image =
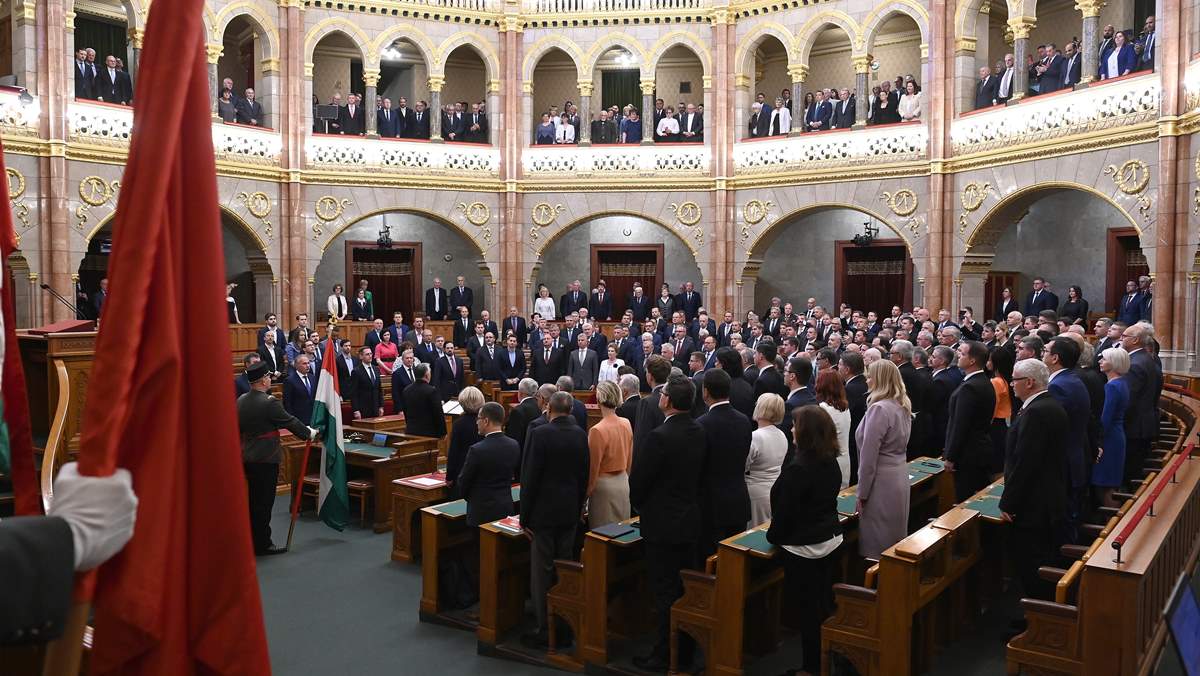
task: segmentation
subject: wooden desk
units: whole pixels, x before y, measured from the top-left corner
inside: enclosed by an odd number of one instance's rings
[[[442,477],[439,485],[423,486],[406,480],[425,478],[437,478],[435,474],[424,474],[413,477],[407,477],[393,480],[391,484],[392,502],[393,545],[391,555],[392,561],[415,562],[420,555],[420,539],[421,527],[420,510],[425,507],[444,502],[450,490]]]
[[[520,623],[524,615],[525,601],[529,596],[530,564],[530,541],[523,531],[515,533],[499,526],[494,522],[479,527],[480,549],[479,622],[476,632],[479,654],[489,654],[494,651],[501,639]],[[514,488],[514,501],[519,492]]]
[[[389,415],[371,418],[364,418],[356,420],[347,420],[346,424],[351,425],[355,428],[372,431],[404,432],[406,428],[405,417],[403,413]],[[445,413],[446,435],[438,440],[439,462],[445,463],[452,432],[454,416]]]

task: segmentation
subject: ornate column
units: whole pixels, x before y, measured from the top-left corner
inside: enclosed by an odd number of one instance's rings
[[[220,80],[218,72],[218,62],[223,52],[223,46],[215,43],[208,43],[206,47],[208,74],[210,93],[210,105],[212,114],[214,118],[218,116],[217,101],[220,89]]]
[[[499,142],[500,131],[506,119],[502,114],[501,103],[501,80],[497,79],[488,80],[486,100],[489,137],[488,141],[489,145],[496,146]]]
[[[1100,12],[1105,3],[1104,0],[1077,0],[1076,8],[1082,10],[1082,34],[1080,44],[1090,46],[1082,48],[1082,72],[1080,83],[1085,84],[1095,80],[1098,70],[1099,54],[1095,47],[1098,43],[1097,36],[1099,32]]]
[[[852,58],[855,75],[855,93],[856,103],[854,128],[859,128],[866,125],[869,102],[868,97],[868,81],[871,58],[867,55],[860,55]]]
[[[436,142],[442,142],[441,129],[441,118],[442,112],[441,95],[441,91],[444,84],[444,76],[429,76],[428,85],[430,90],[431,104],[430,115],[431,141]]]
[[[367,137],[378,138],[376,108],[377,86],[379,79],[380,72],[378,68],[367,69],[364,67],[363,76],[365,87],[365,102],[364,106],[365,112]]]
[[[132,84],[136,85],[144,36],[144,30],[130,27],[127,32],[128,40],[128,51],[129,63],[125,65]]]
[[[72,265],[69,193],[73,192],[69,184],[72,178],[64,151],[68,134],[67,106],[73,94],[68,73],[72,67],[69,58],[61,58],[75,51],[66,42],[67,32],[62,29],[66,22],[65,0],[46,0],[36,5],[36,26],[38,55],[42,57],[36,63],[42,113],[39,130],[41,138],[50,140],[48,156],[38,157],[38,168],[41,175],[40,232],[38,236],[40,247],[40,269],[42,280],[67,298],[73,297],[74,289],[70,276],[78,270]],[[73,313],[43,293],[43,318],[50,322],[74,318]]]
[[[1026,65],[1026,59],[1029,52],[1029,38],[1031,30],[1036,26],[1036,18],[1027,16],[1011,17],[1008,23],[1013,35],[1013,49],[1015,69],[1012,85],[1013,89],[1011,98],[1012,102],[1019,100],[1026,96],[1028,91],[1028,71]],[[1093,47],[1084,51],[1094,51]]]
[[[12,72],[16,77],[18,85],[26,87],[33,94],[43,93],[39,86],[39,60],[42,53],[38,48],[37,18],[36,0],[15,0],[11,9],[13,53]],[[64,40],[68,54],[64,54],[67,71],[72,73],[69,84],[73,93],[74,53],[74,24],[75,12],[65,12]]]
[[[312,128],[312,110],[310,105],[297,103],[310,101],[313,91],[311,64],[305,64],[303,42],[305,33],[302,0],[280,0],[278,10],[281,41],[279,56],[279,96],[275,110],[282,141],[280,170],[284,178],[279,187],[279,208],[280,258],[276,275],[281,280],[277,286],[278,306],[273,309],[289,322],[294,315],[309,308],[312,296],[310,285],[304,283],[308,276],[309,262],[306,212],[313,207],[305,204],[306,195],[300,176],[304,163],[304,143]],[[310,264],[314,270],[319,260]]]
[[[640,83],[640,87],[643,94],[642,111],[649,111],[649,114],[644,115],[642,119],[643,125],[643,138],[640,144],[652,144],[654,133],[654,114],[653,116],[655,84],[653,80],[647,80],[643,79]]]
[[[1163,360],[1173,362],[1184,353],[1181,348],[1184,327],[1186,288],[1185,273],[1190,272],[1194,265],[1195,247],[1190,245],[1190,183],[1193,170],[1188,144],[1182,140],[1174,121],[1186,111],[1183,82],[1191,51],[1185,48],[1189,25],[1181,18],[1186,16],[1180,0],[1160,0],[1158,17],[1155,60],[1156,72],[1161,78],[1158,151],[1156,216],[1153,235],[1154,257],[1150,270],[1157,292],[1151,319],[1161,348],[1159,353]]]
[[[788,67],[787,71],[791,79],[793,110],[793,116],[789,135],[799,135],[803,129],[803,110],[804,86],[809,68],[805,65],[794,65]]]
[[[540,123],[540,115],[535,115],[533,108],[533,82],[529,80],[521,82],[520,119],[533,126],[523,131],[522,134],[526,140],[522,145],[532,145],[535,139],[532,133]],[[519,129],[519,125],[512,125]],[[586,111],[582,114],[588,115]]]
[[[580,110],[580,116],[584,118],[581,122],[578,141],[578,145],[583,146],[591,146],[590,131],[590,121],[591,97],[593,90],[593,80],[577,80],[580,100],[579,106]]]

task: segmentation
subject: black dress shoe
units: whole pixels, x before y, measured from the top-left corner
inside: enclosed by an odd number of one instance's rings
[[[278,547],[274,545],[272,545],[267,548],[263,550],[256,552],[256,556],[268,556],[282,554],[287,552],[288,550],[285,548]]]
[[[666,672],[669,667],[669,660],[662,656],[653,653],[647,656],[635,656],[632,663],[640,670],[653,672]]]

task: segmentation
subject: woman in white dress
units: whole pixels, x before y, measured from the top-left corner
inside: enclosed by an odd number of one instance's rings
[[[350,305],[344,294],[342,284],[335,284],[333,288],[333,292],[327,299],[327,309],[330,317],[334,317],[339,321],[344,321],[350,309]]]
[[[784,401],[777,393],[763,393],[757,400],[753,416],[759,427],[753,432],[750,450],[747,456],[745,480],[751,503],[751,519],[746,528],[753,528],[771,519],[770,491],[779,475],[788,447],[786,435],[777,425],[782,422],[785,410]]]
[[[846,488],[849,484],[850,471],[849,438],[851,423],[851,415],[848,409],[848,401],[843,382],[835,370],[823,370],[818,373],[814,395],[820,407],[827,412],[835,425],[838,444],[837,462],[841,471],[841,489]]]
[[[540,285],[538,291],[538,296],[535,300],[534,307],[534,311],[540,314],[543,319],[547,321],[551,321],[555,320],[556,305],[554,300],[550,295],[549,289],[544,285]]]
[[[921,95],[914,81],[909,80],[905,84],[905,92],[901,97],[897,109],[903,122],[921,120]]]
[[[610,343],[607,347],[607,358],[600,363],[599,378],[599,382],[608,381],[618,382],[620,376],[618,371],[624,364],[623,360],[617,358],[617,350],[615,344]]]

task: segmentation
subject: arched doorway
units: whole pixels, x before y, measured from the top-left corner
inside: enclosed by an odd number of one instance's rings
[[[579,90],[577,82],[578,66],[573,58],[562,49],[552,48],[541,55],[532,71],[532,109],[530,113],[530,127],[531,141],[536,139],[536,129],[545,113],[560,114],[568,103],[577,107]],[[579,113],[581,124],[587,124],[591,118],[591,111],[581,111]],[[593,107],[597,111],[601,105],[599,97],[592,95]]]
[[[656,90],[656,98],[662,98],[666,106],[674,107],[683,133],[684,119],[690,105],[695,107],[695,114],[704,115],[704,68],[699,56],[689,46],[677,45],[667,50],[654,65],[654,79]],[[701,127],[699,139],[695,137],[687,138],[681,136],[678,140],[686,142],[703,139],[704,131]],[[655,137],[656,141],[668,140]]]
[[[381,100],[390,99],[393,109],[399,109],[402,103],[407,110],[427,109],[430,97],[429,78],[429,67],[420,48],[411,40],[404,38],[397,38],[384,47],[379,54],[380,72],[377,95]],[[402,136],[409,138],[429,138],[417,135],[415,128],[403,130]],[[397,129],[396,134],[401,136],[401,130]],[[431,114],[425,110],[423,116]],[[452,86],[447,80],[447,87]]]
[[[546,284],[555,300],[566,291],[569,284],[578,279],[589,295],[602,278],[613,300],[613,318],[618,318],[625,310],[635,282],[641,283],[648,297],[657,297],[660,283],[668,283],[674,294],[684,282],[692,282],[697,290],[703,291],[703,277],[691,246],[661,224],[633,214],[614,214],[589,217],[565,228],[543,247],[531,281],[534,291],[539,284]]]
[[[265,313],[278,311],[274,290],[274,274],[260,242],[236,217],[221,209],[222,240],[226,282],[237,284],[232,294],[237,303],[239,318],[243,323],[259,322]],[[100,280],[106,277],[112,245],[112,222],[111,218],[89,238],[87,251],[79,265],[76,286],[76,304],[81,319],[97,319],[97,313],[92,301],[100,285]]]
[[[826,24],[811,41],[807,59],[809,69],[805,85],[805,100],[810,92],[822,92],[828,101],[832,96],[838,96],[843,88],[850,93],[856,92],[856,78],[852,56],[853,49],[850,37],[842,26],[834,24]],[[804,105],[801,101],[798,115],[793,117],[792,128],[802,127],[804,118]],[[877,70],[868,78],[868,91],[876,83],[873,78],[888,79]],[[867,104],[856,101],[856,106]],[[821,129],[832,127],[832,120],[830,125]]]
[[[270,48],[264,28],[256,19],[244,13],[232,19],[225,28],[222,38],[223,51],[217,65],[219,77],[223,80],[227,77],[233,81],[233,91],[239,96],[245,96],[247,89],[253,89],[257,100],[263,107],[265,118],[258,126],[276,128],[278,118],[275,70],[262,67],[271,57]]]
[[[333,31],[321,39],[316,45],[313,52],[312,90],[315,103],[347,107],[352,96],[363,98],[355,104],[362,107],[365,102],[365,88],[363,74],[363,54],[361,46],[345,33],[340,31]],[[358,123],[335,119],[318,119],[314,113],[313,130],[317,133],[344,133],[354,135],[362,135],[366,133],[365,108],[363,116]]]
[[[788,73],[789,57],[786,46],[774,35],[765,35],[753,50],[753,68],[751,74],[751,103],[744,107],[749,108],[755,102],[759,102],[766,106],[773,106],[775,98],[782,97],[784,89],[792,90],[791,78]],[[739,125],[738,135],[749,136],[749,129]],[[792,103],[792,113],[802,110],[796,101]]]
[[[407,319],[424,310],[424,292],[437,277],[448,289],[460,274],[474,291],[476,300],[475,312],[491,308],[493,276],[481,257],[482,251],[471,239],[454,227],[430,214],[396,209],[369,215],[350,224],[330,240],[314,273],[314,295],[315,312],[318,317],[326,316],[325,301],[335,284],[342,284],[348,298],[353,298],[361,279],[367,279],[374,299],[374,315],[390,322],[392,311],[402,311]],[[392,241],[392,247],[380,247],[377,243],[385,226]]]
[[[443,130],[443,137],[448,141],[490,143],[495,133],[487,124],[487,114],[486,103],[488,83],[487,65],[475,47],[468,45],[461,45],[449,54],[444,65],[445,81],[442,92],[442,100],[444,104],[457,104],[461,106],[464,123],[464,130],[459,138],[450,138],[447,130]],[[476,114],[480,115],[481,123],[478,130],[472,130],[471,118]],[[477,113],[478,109],[483,109],[483,113]]]
[[[857,309],[887,313],[893,305],[912,307],[914,297],[919,297],[911,255],[904,240],[900,238],[882,221],[873,215],[856,209],[838,206],[823,207],[819,206],[778,222],[754,244],[746,277],[754,277],[753,310],[768,307],[771,298],[777,296],[799,306],[810,296],[829,311],[844,302]],[[869,228],[874,234],[870,243],[855,243],[855,238],[867,233]]]
[[[917,84],[918,90],[924,86],[922,67],[921,45],[922,41],[920,27],[914,19],[906,14],[897,12],[882,22],[868,38],[867,45],[868,54],[872,57],[872,65],[879,64],[877,69],[873,67],[869,74],[868,91],[884,79],[890,79],[893,83],[893,89],[898,78],[903,82],[911,77]]]
[[[1003,287],[1009,287],[1023,308],[1034,277],[1043,277],[1061,305],[1066,299],[1068,286],[1080,286],[1093,314],[1115,311],[1127,281],[1149,272],[1154,267],[1141,248],[1141,228],[1126,212],[1104,197],[1088,188],[1058,185],[1028,189],[1008,196],[989,212],[970,236],[960,271],[961,287],[961,305],[970,305],[978,311],[986,307],[987,318],[993,319]]]

